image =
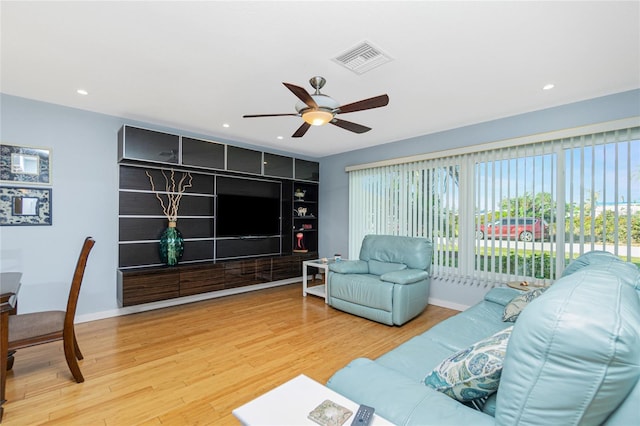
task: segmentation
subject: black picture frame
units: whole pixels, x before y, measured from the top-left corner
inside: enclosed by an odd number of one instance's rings
[[[40,225],[48,226],[52,225],[52,188],[46,188],[0,186],[0,226],[35,226]]]
[[[20,146],[4,144],[0,144],[0,182],[19,184],[30,184],[47,185],[51,184],[51,150],[47,148],[41,148]]]

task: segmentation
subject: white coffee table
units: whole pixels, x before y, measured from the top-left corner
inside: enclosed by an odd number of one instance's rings
[[[343,425],[349,426],[359,406],[358,404],[352,401],[304,375],[300,375],[279,386],[242,406],[232,410],[233,415],[244,425],[284,426],[317,425],[314,421],[307,418],[308,414],[321,403],[328,399],[354,412]],[[375,414],[371,425],[389,425],[393,424]]]

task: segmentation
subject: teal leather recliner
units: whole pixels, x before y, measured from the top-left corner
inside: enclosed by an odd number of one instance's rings
[[[329,304],[337,309],[375,321],[389,325],[402,325],[422,312],[427,305],[430,283],[430,267],[432,259],[433,247],[429,239],[421,238],[381,235],[366,235],[363,241],[360,252],[359,260],[349,260],[333,263],[329,267],[327,286]]]

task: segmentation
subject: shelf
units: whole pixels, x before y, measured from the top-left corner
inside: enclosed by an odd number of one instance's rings
[[[323,283],[322,285],[318,285],[310,287],[307,287],[306,292],[309,294],[315,295],[321,297],[325,298],[325,286]]]
[[[303,248],[316,251],[318,246],[318,237],[319,239],[317,215],[319,206],[318,197],[318,184],[298,181],[292,182],[292,201],[294,213],[291,220],[293,232],[292,245],[294,251],[300,242]],[[305,194],[302,200],[294,195],[297,193],[300,194],[299,190]],[[305,229],[302,225],[310,225],[311,229]],[[299,177],[298,173],[300,170],[296,169],[296,176]],[[299,210],[304,216],[298,215]],[[300,240],[297,239],[300,235]]]

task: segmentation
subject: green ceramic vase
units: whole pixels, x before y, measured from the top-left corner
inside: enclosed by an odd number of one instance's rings
[[[176,222],[170,221],[168,226],[161,235],[159,248],[160,258],[163,263],[169,266],[174,266],[178,264],[183,254],[184,248],[184,241],[180,232],[176,226]]]

